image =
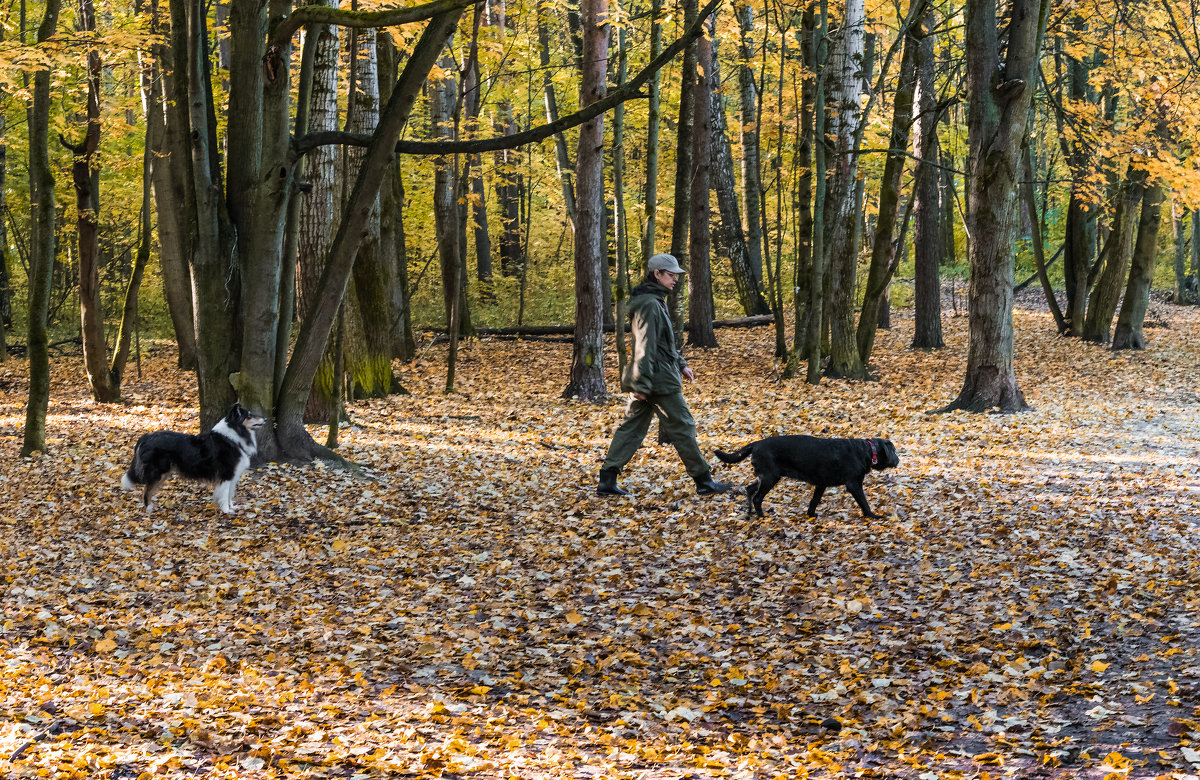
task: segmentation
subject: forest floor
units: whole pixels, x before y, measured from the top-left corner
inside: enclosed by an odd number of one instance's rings
[[[172,482],[149,517],[117,485],[139,433],[158,428],[197,429],[194,383],[161,348],[126,382],[125,405],[101,406],[88,399],[78,357],[55,358],[46,455],[18,459],[27,367],[17,360],[0,368],[0,590],[0,776],[7,778],[763,778],[1186,778],[1200,769],[1200,311],[1155,304],[1145,352],[1116,352],[1056,336],[1049,315],[1027,308],[1016,313],[1018,377],[1032,410],[1018,415],[927,414],[958,394],[965,364],[966,318],[946,317],[947,349],[931,353],[910,351],[912,320],[902,311],[877,341],[874,382],[780,382],[771,360],[771,329],[719,330],[720,349],[689,352],[698,380],[686,388],[706,453],[777,433],[889,437],[900,454],[900,467],[868,477],[867,496],[886,520],[864,520],[843,490],[827,492],[818,520],[804,518],[810,488],[786,480],[767,497],[768,520],[747,521],[742,496],[697,497],[673,452],[649,439],[622,478],[633,499],[598,499],[595,475],[623,405],[562,401],[571,348],[558,342],[471,342],[460,354],[457,395],[445,396],[441,345],[399,369],[410,395],[353,403],[340,451],[362,470],[270,465],[242,478],[235,517],[220,515],[204,486]],[[746,463],[718,468],[717,478],[750,481]]]

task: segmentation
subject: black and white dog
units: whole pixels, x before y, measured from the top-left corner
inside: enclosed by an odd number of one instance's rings
[[[856,501],[866,518],[879,518],[870,509],[863,488],[863,479],[870,471],[896,467],[900,461],[891,440],[878,438],[856,439],[822,438],[800,435],[770,437],[751,443],[732,453],[715,451],[716,456],[725,463],[737,463],[749,456],[757,480],[746,487],[749,502],[747,516],[753,511],[763,518],[762,501],[766,495],[784,476],[805,481],[815,487],[808,508],[808,516],[813,516],[826,488],[843,485]]]
[[[265,418],[253,415],[235,402],[224,418],[209,431],[198,435],[164,431],[143,434],[136,443],[132,461],[121,481],[122,487],[128,491],[143,487],[142,503],[148,513],[154,508],[154,499],[167,478],[176,474],[188,479],[215,484],[213,498],[223,513],[232,514],[237,508],[232,501],[239,477],[248,469],[257,449],[255,430],[265,423]]]

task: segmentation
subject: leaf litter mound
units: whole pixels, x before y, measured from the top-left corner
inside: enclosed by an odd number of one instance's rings
[[[125,406],[94,405],[83,390],[78,358],[57,360],[48,427],[50,454],[0,463],[0,555],[4,609],[0,640],[0,776],[17,778],[766,778],[770,777],[1063,778],[1190,777],[1200,771],[1200,605],[1197,312],[1165,306],[1144,353],[1115,352],[1055,336],[1047,314],[1017,311],[1019,382],[1034,410],[1020,415],[927,414],[958,394],[966,346],[965,319],[947,318],[947,350],[911,352],[911,318],[880,334],[874,364],[878,382],[778,382],[768,329],[719,332],[720,349],[689,354],[699,380],[686,389],[706,453],[779,433],[890,437],[900,453],[901,467],[868,477],[867,495],[883,520],[865,520],[844,490],[828,491],[816,520],[804,518],[810,487],[785,480],[767,498],[768,520],[746,520],[743,496],[698,497],[673,453],[650,436],[621,479],[634,499],[595,497],[596,472],[623,405],[561,401],[570,345],[503,341],[474,342],[460,352],[458,395],[446,396],[439,348],[399,370],[412,395],[354,402],[340,451],[362,471],[270,464],[242,478],[237,516],[220,515],[205,486],[172,481],[149,517],[117,485],[138,434],[153,429],[197,430],[192,378],[173,369],[168,348],[147,358],[144,379],[128,382]],[[15,454],[23,421],[24,363],[0,364],[0,447]],[[742,485],[752,479],[746,463],[715,472]]]

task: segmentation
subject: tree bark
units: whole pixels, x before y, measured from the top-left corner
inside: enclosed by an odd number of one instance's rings
[[[367,218],[353,264],[354,318],[354,348],[347,351],[346,368],[353,381],[354,394],[359,397],[382,398],[388,395],[395,384],[391,367],[392,347],[391,329],[380,325],[392,322],[391,268],[383,259],[380,244],[380,200],[377,195],[369,204]],[[348,131],[369,133],[378,125],[380,112],[377,47],[375,30],[367,30],[357,36],[355,93],[351,99],[353,111],[348,117]],[[346,180],[355,180],[363,160],[363,149],[349,149],[347,158]]]
[[[603,114],[590,120],[580,127],[576,157],[576,229],[575,252],[576,322],[570,378],[562,397],[598,402],[607,396],[603,365],[603,328],[604,308],[601,276],[606,252],[603,155],[604,133]],[[583,107],[603,98],[606,91],[609,31],[608,27],[607,0],[583,0],[581,7],[583,38],[582,74],[579,103]]]
[[[735,8],[739,24],[739,59],[738,73],[740,102],[742,156],[741,162],[743,195],[745,205],[746,241],[751,269],[760,290],[763,282],[763,242],[761,200],[762,194],[759,113],[759,98],[753,69],[751,64],[754,53],[749,34],[754,29],[754,7],[748,3]]]
[[[904,38],[898,81],[893,101],[892,129],[880,187],[879,202],[865,293],[856,333],[856,340],[861,362],[865,368],[869,361],[880,320],[881,306],[896,265],[898,253],[897,221],[901,196],[901,181],[906,161],[910,129],[913,124],[914,95],[916,91],[918,54],[928,5],[922,0],[918,0],[910,12],[912,22]]]
[[[808,309],[811,304],[810,288],[813,260],[813,154],[814,110],[817,88],[815,74],[816,52],[815,45],[816,23],[814,11],[811,6],[803,12],[801,19],[801,32],[802,70],[796,150],[797,181],[796,186],[796,261],[793,276],[793,313],[794,327],[793,340],[782,375],[786,379],[793,379],[800,371],[801,365],[807,355],[806,348],[808,317]]]
[[[1137,235],[1128,282],[1113,336],[1113,349],[1144,349],[1146,345],[1143,329],[1145,317],[1148,307],[1157,251],[1157,240],[1161,222],[1162,205],[1165,198],[1165,189],[1161,183],[1156,182],[1147,187],[1142,203]]]
[[[405,207],[405,193],[400,155],[394,155],[382,186],[381,201],[380,244],[383,260],[393,280],[390,291],[392,298],[392,318],[388,327],[392,348],[392,356],[405,361],[411,360],[416,353],[411,314],[411,294],[409,282],[407,236],[404,223]],[[378,36],[380,95],[381,103],[389,101],[396,84],[398,53],[390,35],[382,30]],[[408,393],[397,380],[393,390],[400,393]]]
[[[55,254],[55,186],[49,160],[49,133],[51,98],[51,71],[47,68],[33,74],[32,102],[28,110],[29,146],[28,168],[31,212],[27,351],[29,362],[29,387],[21,452],[22,458],[46,449],[46,419],[49,395],[49,351],[48,314]],[[46,44],[55,33],[61,4],[59,0],[47,0],[37,35],[38,44]]]
[[[355,255],[355,245],[365,224],[367,210],[377,194],[398,136],[405,125],[418,95],[447,40],[452,35],[462,14],[462,6],[436,14],[430,21],[416,43],[377,127],[338,228],[322,278],[322,287],[330,293],[322,296],[302,325],[281,389],[277,425],[279,440],[287,454],[298,457],[311,457],[319,451],[303,424],[302,412],[313,377],[329,336],[340,298],[350,274]]]
[[[824,286],[827,264],[824,239],[825,233],[826,194],[827,182],[825,102],[825,64],[823,52],[827,45],[826,38],[828,27],[828,0],[820,0],[819,17],[813,39],[815,93],[813,107],[813,133],[815,194],[812,230],[813,243],[806,337],[805,355],[807,363],[806,380],[810,385],[819,383],[821,375],[822,340],[824,333],[825,294]]]
[[[714,348],[718,344],[711,324],[714,318],[710,258],[710,175],[712,160],[714,81],[714,59],[713,42],[709,36],[704,36],[697,42],[697,78],[694,90],[694,122],[691,188],[691,200],[688,205],[691,221],[689,232],[688,314],[689,318],[688,345],[705,348]],[[710,35],[715,35],[715,20],[710,16]]]
[[[829,274],[830,361],[827,371],[830,376],[857,379],[866,377],[856,339],[854,323],[854,294],[861,218],[856,191],[858,180],[858,131],[863,118],[860,97],[866,90],[863,68],[865,60],[865,0],[848,0],[829,66],[830,76],[829,100],[832,118],[829,134],[833,140],[825,222],[825,245]]]
[[[645,216],[641,244],[643,264],[655,253],[657,226],[660,121],[661,113],[660,79],[656,71],[648,85],[647,132],[645,159],[645,193],[644,202]],[[662,51],[662,0],[651,0],[650,39],[650,59],[654,60]]]
[[[446,326],[451,335],[451,348],[448,357],[446,392],[453,393],[457,339],[460,334],[458,314],[462,309],[463,290],[461,285],[463,252],[456,195],[458,190],[458,171],[454,156],[435,158],[433,200],[434,214]],[[440,67],[444,76],[429,86],[431,131],[434,137],[453,139],[455,134],[453,118],[457,94],[456,67],[452,56],[448,52],[443,54]]]
[[[1131,165],[1128,174],[1119,191],[1112,227],[1101,254],[1102,267],[1090,298],[1081,338],[1086,341],[1107,344],[1111,341],[1111,326],[1122,291],[1125,285],[1134,247],[1140,205],[1146,189],[1146,173],[1135,169]]]
[[[761,244],[759,248],[758,273],[756,277],[754,262],[742,223],[742,217],[734,174],[734,163],[728,132],[715,33],[713,33],[710,45],[711,73],[707,74],[709,105],[705,109],[710,118],[709,125],[712,187],[716,193],[720,217],[717,223],[716,245],[728,253],[738,298],[745,314],[749,316],[769,313],[770,309],[761,292]],[[755,218],[760,218],[756,207],[753,211]]]
[[[541,3],[537,4],[537,26],[540,60],[543,71],[543,89],[547,122],[554,123],[559,119],[555,89],[552,78],[550,51],[550,34],[551,24],[548,15],[552,9],[551,5]],[[567,217],[573,229],[577,231],[576,200],[576,184],[572,179],[572,165],[570,161],[565,135],[559,132],[554,134],[554,141],[559,178],[561,184]]]
[[[971,271],[970,292],[969,341],[966,374],[959,396],[945,408],[981,412],[994,409],[1009,413],[1029,408],[1017,384],[1014,365],[1013,300],[1013,252],[1017,231],[1017,179],[1037,73],[1037,63],[1048,14],[1049,0],[1014,0],[1006,27],[1005,60],[1001,61],[1001,24],[994,0],[968,0],[966,8],[966,36],[968,101],[968,161],[967,214]]]
[[[935,163],[939,158],[938,129],[939,121],[934,70],[936,41],[931,29],[931,14],[926,13],[921,36],[917,48],[917,75],[915,88],[918,118],[914,128],[914,148],[919,160],[913,175],[914,283],[914,331],[912,349],[940,349],[944,347],[942,327],[940,265],[944,256],[942,216],[943,211],[939,201],[941,173]]]
[[[689,232],[691,216],[688,206],[692,198],[691,178],[693,169],[694,98],[697,64],[697,43],[691,40],[685,49],[681,67],[681,79],[676,142],[676,164],[674,188],[674,209],[672,221],[670,252],[677,260],[681,267],[688,267]],[[677,285],[667,299],[672,318],[678,348],[682,346],[684,336],[683,323],[684,319],[681,290],[684,285]],[[683,0],[684,18],[685,27],[690,27],[697,19],[698,0]]]
[[[170,26],[165,43],[152,44],[148,66],[151,71],[146,88],[146,141],[161,157],[152,169],[153,193],[157,218],[160,263],[164,294],[176,337],[179,368],[195,371],[198,361],[191,270],[196,243],[196,206],[191,188],[192,164],[189,135],[187,2],[170,3]],[[151,0],[151,32],[161,34],[157,0]]]
[[[1196,301],[1195,291],[1190,289],[1193,285],[1188,279],[1187,262],[1190,242],[1185,238],[1186,234],[1184,226],[1184,222],[1191,213],[1193,224],[1195,212],[1191,212],[1185,207],[1181,207],[1177,200],[1172,202],[1172,215],[1174,246],[1174,285],[1172,297],[1172,302],[1178,305],[1193,305]]]
[[[99,181],[93,174],[93,160],[99,148],[101,134],[100,95],[101,62],[99,52],[93,49],[86,54],[87,67],[86,126],[83,142],[70,143],[63,137],[62,142],[73,154],[72,173],[76,210],[76,236],[78,252],[81,335],[85,367],[94,401],[111,404],[119,399],[120,387],[114,385],[110,373],[104,326],[104,316],[100,292],[100,254],[98,224],[99,206]],[[95,12],[91,0],[80,0],[77,11],[76,29],[84,33],[95,33]]]

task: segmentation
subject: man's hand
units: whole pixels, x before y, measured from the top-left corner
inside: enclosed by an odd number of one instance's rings
[[[693,371],[690,367],[685,367],[682,371],[682,376],[686,378],[691,381],[695,381],[695,375]]]

